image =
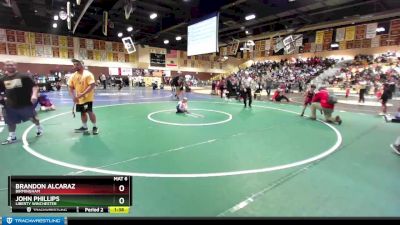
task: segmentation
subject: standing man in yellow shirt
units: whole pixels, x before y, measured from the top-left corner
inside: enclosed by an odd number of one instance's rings
[[[69,91],[71,97],[76,105],[76,112],[81,112],[82,127],[74,130],[78,133],[83,133],[86,135],[90,134],[88,130],[87,123],[87,114],[89,114],[89,118],[93,125],[93,134],[96,135],[100,132],[96,124],[96,116],[93,111],[94,89],[96,84],[95,83],[94,75],[92,73],[85,69],[82,61],[76,59],[72,59],[74,66],[74,72],[68,81]]]

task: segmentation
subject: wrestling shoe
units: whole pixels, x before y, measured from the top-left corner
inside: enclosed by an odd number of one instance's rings
[[[43,135],[43,129],[41,126],[38,130],[37,128],[36,136],[39,137]]]
[[[15,137],[13,138],[9,136],[6,140],[1,143],[2,145],[6,145],[15,143],[17,140],[17,138]]]
[[[81,127],[77,129],[75,129],[75,133],[83,133],[88,131],[88,128]]]
[[[93,127],[93,130],[92,131],[93,135],[98,135],[99,133],[99,129],[97,127]]]

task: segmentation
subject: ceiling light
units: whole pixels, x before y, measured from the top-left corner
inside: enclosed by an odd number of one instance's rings
[[[53,28],[57,28],[57,23],[53,23]]]
[[[157,13],[153,13],[150,15],[150,19],[152,19],[152,20],[156,18],[157,18],[158,14],[157,16]]]
[[[384,32],[385,30],[385,28],[384,27],[380,27],[376,29],[376,32]]]
[[[60,11],[59,14],[59,18],[62,20],[66,20],[67,18],[68,17],[66,12],[64,11]]]
[[[181,36],[177,36],[176,39],[178,41],[182,40],[182,37]]]
[[[295,2],[297,0],[288,0],[288,2]]]
[[[120,31],[118,34],[118,37],[122,37],[123,35],[122,31],[121,33]]]
[[[331,43],[331,48],[335,48],[339,47],[339,44],[335,43],[333,43],[332,45]]]
[[[129,32],[133,31],[133,27],[131,26],[130,25],[127,29],[128,33]]]
[[[56,22],[59,18],[58,15],[54,15],[54,19]]]
[[[252,15],[248,15],[244,18],[248,21],[249,20],[252,20],[256,18],[255,14],[250,14]]]
[[[250,34],[250,33],[247,29],[245,32],[246,34]]]
[[[38,10],[35,9],[34,12],[37,13],[38,13]]]
[[[169,40],[164,40],[164,44],[169,44]]]

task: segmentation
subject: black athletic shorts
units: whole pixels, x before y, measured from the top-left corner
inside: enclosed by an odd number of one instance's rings
[[[4,115],[5,123],[9,125],[16,124],[27,121],[36,116],[36,112],[33,106],[24,106],[26,107],[19,108],[5,107],[3,110]]]
[[[77,104],[76,107],[76,112],[86,113],[87,112],[93,112],[93,102],[86,102],[88,103],[81,104]]]

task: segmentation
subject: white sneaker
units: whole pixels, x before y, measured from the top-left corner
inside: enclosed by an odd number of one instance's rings
[[[9,136],[6,140],[1,143],[2,145],[6,145],[15,143],[17,140],[17,139],[18,138]]]
[[[36,136],[39,137],[43,135],[43,128],[41,127],[38,129],[37,130]]]

